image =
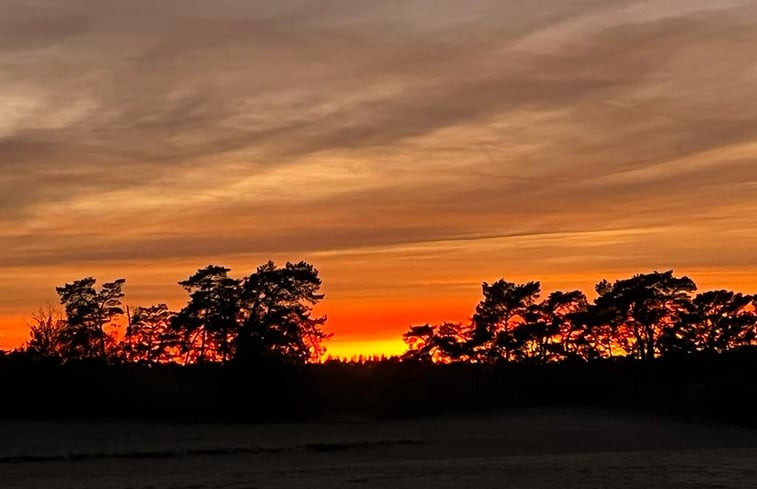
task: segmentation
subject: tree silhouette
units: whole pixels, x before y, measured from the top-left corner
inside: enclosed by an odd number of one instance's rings
[[[403,355],[403,359],[420,362],[443,361],[459,361],[467,358],[467,347],[466,342],[468,341],[470,328],[465,328],[459,323],[445,322],[440,325],[432,325],[428,324],[409,327],[409,331],[403,334],[403,340],[408,346],[408,351]]]
[[[461,323],[444,322],[435,329],[434,345],[438,353],[437,357],[449,359],[451,361],[465,361],[470,360],[469,349],[466,344],[469,337],[470,327],[464,327]]]
[[[575,358],[584,356],[577,346],[577,340],[582,336],[583,328],[580,322],[580,317],[588,310],[588,301],[586,295],[577,289],[573,291],[565,292],[558,291],[553,292],[542,306],[545,310],[553,331],[556,331],[559,336],[559,349],[553,349],[553,356],[556,352],[562,358]]]
[[[403,360],[444,362],[465,361],[481,363],[504,361],[539,363],[552,363],[572,359],[588,361],[619,356],[629,356],[644,360],[671,353],[689,353],[699,351],[719,352],[757,344],[757,298],[724,290],[701,293],[692,299],[691,294],[697,287],[689,277],[675,277],[672,271],[641,274],[613,282],[603,280],[596,285],[597,297],[591,305],[582,291],[554,292],[538,303],[540,289],[538,281],[519,285],[503,280],[483,285],[483,298],[478,304],[470,326],[453,323],[413,326],[402,336],[409,350],[402,356]]]
[[[689,293],[696,290],[696,286],[692,280],[687,277],[675,278],[672,271],[640,274],[629,279],[619,280],[610,285],[607,281],[600,282],[597,288],[599,295],[595,302],[598,310],[607,317],[615,330],[623,333],[627,332],[631,339],[629,352],[640,359],[652,360],[661,350],[660,339],[664,330],[678,324],[690,301]]]
[[[270,261],[242,280],[241,290],[241,323],[236,340],[237,359],[245,361],[263,359],[282,361],[290,363],[302,363],[310,359],[319,359],[325,351],[322,342],[330,336],[321,329],[327,317],[312,318],[312,308],[325,297],[319,291],[322,283],[317,270],[307,262],[289,263],[280,268]]]
[[[133,362],[141,362],[151,364],[168,362],[174,360],[182,350],[181,337],[177,330],[171,326],[176,315],[164,303],[152,306],[135,308],[127,326],[122,348],[126,361]]]
[[[587,307],[587,299],[581,291],[562,292],[558,291],[552,293],[547,299],[539,303],[532,304],[526,308],[523,314],[524,323],[519,326],[514,332],[519,350],[517,357],[521,359],[529,359],[536,363],[551,363],[561,361],[568,356],[579,354],[573,346],[574,338],[580,334],[574,322],[577,313],[585,311]]]
[[[687,277],[676,277],[671,271],[640,274],[613,282],[602,280],[596,286],[597,297],[591,304],[581,291],[556,291],[540,301],[540,282],[513,283],[502,279],[482,285],[482,296],[468,324],[449,322],[413,326],[402,336],[409,349],[400,359],[419,362],[463,362],[492,364],[503,361],[542,364],[578,359],[586,361],[623,356],[649,361],[659,356],[700,352],[720,353],[757,344],[757,297],[725,290],[704,292],[692,297],[697,285]],[[65,361],[93,358],[147,364],[178,362],[183,364],[238,361],[299,364],[323,358],[325,340],[332,336],[323,330],[327,317],[313,317],[313,310],[323,298],[318,270],[308,262],[289,263],[279,268],[270,260],[242,279],[231,278],[229,269],[215,264],[204,267],[179,284],[189,293],[189,302],[176,314],[164,304],[135,308],[128,321],[123,339],[115,346],[115,334],[106,334],[106,326],[116,324],[123,312],[123,278],[97,286],[91,276],[56,288],[65,312],[63,316],[50,306],[31,316],[30,337],[24,347],[27,352],[42,357],[58,357]]]
[[[589,304],[585,311],[580,311],[572,315],[576,332],[573,336],[574,340],[573,349],[586,360],[592,360],[612,358],[618,354],[625,355],[631,348],[628,343],[628,335],[621,329],[623,322],[618,319],[618,314],[616,309],[595,304]],[[595,290],[600,293],[610,287],[610,283],[604,280],[597,285]]]
[[[690,307],[675,326],[668,331],[665,340],[667,350],[679,352],[705,351],[719,353],[732,349],[752,344],[756,336],[755,325],[757,318],[755,311],[755,296],[741,294],[725,290],[716,290],[698,294],[692,301]]]
[[[105,330],[105,326],[114,324],[114,320],[124,313],[121,300],[124,296],[122,289],[125,279],[119,279],[112,282],[104,283],[99,290],[95,289],[96,280],[90,277],[75,281],[56,288],[65,311],[66,317],[65,325],[62,329],[60,336],[62,353],[66,359],[99,358],[103,360],[107,359],[106,343],[108,339]]]
[[[404,360],[453,362],[468,361],[487,363],[499,361],[528,361],[536,363],[549,363],[577,357],[587,358],[586,347],[582,346],[588,305],[586,297],[581,291],[553,292],[545,301],[537,302],[541,288],[538,282],[530,282],[520,285],[502,280],[489,284],[485,282],[482,287],[484,297],[477,306],[470,326],[448,322],[437,325],[428,324],[413,326],[402,336],[409,349],[403,356]]]
[[[184,334],[182,346],[186,363],[196,362],[203,363],[209,360],[217,360],[226,361],[231,358],[233,340],[237,327],[237,319],[240,309],[240,281],[227,276],[230,269],[220,266],[210,265],[199,270],[187,279],[178,283],[190,294],[190,301],[172,320],[173,327]]]
[[[30,337],[25,346],[25,350],[39,356],[49,358],[55,357],[59,358],[63,355],[61,346],[62,334],[66,324],[60,311],[51,305],[45,308],[40,308],[38,312],[32,315],[32,323],[29,325],[30,329]]]
[[[515,284],[501,279],[491,284],[484,282],[482,286],[483,298],[477,306],[473,319],[472,329],[468,345],[471,357],[480,362],[490,362],[498,360],[510,361],[519,359],[522,355],[522,337],[514,331],[526,322],[530,307],[534,304],[540,293],[540,282],[530,282],[523,284]]]
[[[420,362],[431,362],[434,356],[435,343],[434,343],[436,327],[429,324],[411,326],[407,332],[403,334],[403,340],[408,346],[408,350],[403,356],[404,359]]]

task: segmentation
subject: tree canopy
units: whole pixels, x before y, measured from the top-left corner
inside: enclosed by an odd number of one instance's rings
[[[602,358],[627,357],[648,361],[660,356],[700,352],[720,352],[756,344],[757,340],[757,299],[753,296],[722,290],[691,295],[698,289],[689,277],[676,277],[671,271],[640,274],[613,282],[602,279],[595,288],[597,296],[591,303],[581,291],[556,291],[540,301],[540,282],[514,283],[503,279],[482,285],[482,295],[469,324],[412,325],[403,337],[409,348],[403,357],[408,360],[425,361],[493,363],[500,362],[549,363],[571,360],[589,361]]]
[[[696,284],[688,277],[677,277],[672,271],[653,272],[613,281],[602,280],[595,286],[595,296],[591,301],[581,290],[555,291],[543,298],[540,281],[517,283],[502,279],[482,284],[482,296],[468,322],[412,325],[403,336],[408,348],[401,360],[421,362],[463,362],[485,364],[504,362],[543,364],[570,361],[589,361],[622,357],[648,361],[658,357],[699,352],[716,353],[757,345],[757,297],[726,290],[698,292]],[[326,340],[331,336],[325,329],[326,317],[313,314],[323,297],[319,272],[312,264],[302,261],[278,266],[270,260],[243,277],[233,277],[229,268],[209,264],[178,283],[188,293],[187,303],[176,312],[163,303],[131,309],[123,304],[125,279],[104,283],[98,288],[95,278],[83,278],[56,288],[63,310],[43,309],[33,316],[26,350],[40,356],[58,358],[64,361],[91,359],[112,362],[205,364],[230,362],[303,364],[323,358]]]
[[[178,311],[172,311],[164,304],[135,307],[133,312],[122,304],[124,279],[105,283],[97,290],[95,278],[84,278],[57,288],[64,313],[59,315],[54,309],[43,310],[33,317],[27,351],[46,356],[57,357],[65,361],[96,358],[104,361],[119,362],[158,363],[177,362],[186,364],[235,361],[256,362],[260,361],[299,364],[320,358],[325,351],[323,343],[330,335],[322,329],[327,317],[313,317],[312,310],[325,297],[320,291],[322,283],[317,268],[306,262],[288,263],[279,268],[270,260],[245,277],[233,278],[226,267],[209,264],[178,284],[189,294],[187,304]],[[106,330],[107,326],[118,326],[126,323],[122,337]]]

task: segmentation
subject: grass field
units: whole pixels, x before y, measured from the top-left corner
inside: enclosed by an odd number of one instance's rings
[[[745,488],[757,481],[757,431],[720,425],[690,424],[661,417],[587,409],[543,409],[393,421],[342,419],[316,423],[250,425],[47,422],[0,422],[0,479],[3,488],[151,488],[155,489],[373,487],[387,488],[542,487],[648,488],[652,487]]]

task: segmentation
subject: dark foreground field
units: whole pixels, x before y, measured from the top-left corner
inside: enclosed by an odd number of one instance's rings
[[[0,403],[0,489],[39,488],[151,489],[372,487],[405,488],[557,487],[606,488],[757,488],[757,352],[750,350],[717,356],[689,356],[645,362],[627,360],[551,365],[432,365],[389,361],[370,364],[334,363],[296,367],[265,365],[148,366],[87,363],[58,364],[15,355],[0,361],[0,380],[4,397]]]
[[[155,424],[143,422],[0,422],[0,480],[4,489],[27,488],[155,488],[329,488],[340,487],[435,488],[494,487],[525,488],[570,487],[593,488],[738,488],[753,487],[757,480],[757,430],[713,424],[689,424],[664,417],[585,408],[524,409],[490,414],[446,416],[394,421],[348,420],[257,425],[215,424]]]

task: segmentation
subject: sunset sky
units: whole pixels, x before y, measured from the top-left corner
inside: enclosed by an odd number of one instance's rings
[[[693,277],[702,288],[726,287],[757,293],[757,3],[751,0],[544,0],[446,0],[306,1],[196,0],[166,1],[0,0],[0,349],[18,346],[27,336],[25,318],[45,303],[56,303],[54,286],[89,275],[104,281],[126,277],[127,302],[133,306],[164,302],[178,309],[187,296],[176,283],[207,263],[226,265],[241,277],[266,260],[307,260],[319,268],[327,297],[318,311],[328,314],[332,354],[396,352],[403,348],[400,335],[411,324],[468,318],[479,299],[481,281],[541,279],[545,289],[581,288],[589,292],[597,280],[666,268]]]

